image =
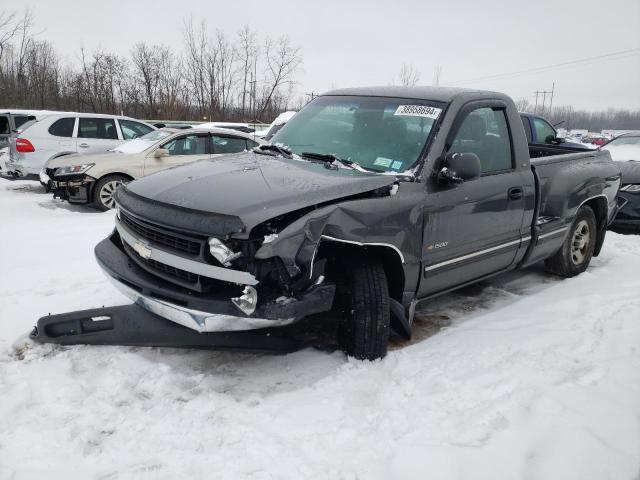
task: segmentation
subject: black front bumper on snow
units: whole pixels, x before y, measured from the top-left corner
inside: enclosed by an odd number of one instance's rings
[[[331,310],[335,291],[335,284],[315,285],[298,297],[285,302],[271,302],[258,306],[252,315],[244,315],[231,301],[229,297],[218,294],[202,294],[181,288],[151,274],[138,266],[124,251],[118,233],[114,231],[112,235],[98,244],[95,249],[96,258],[108,277],[118,289],[134,300],[134,304],[118,307],[105,307],[42,317],[30,336],[37,342],[67,344],[128,345],[245,350],[267,352],[288,352],[317,343],[317,321],[304,318]]]

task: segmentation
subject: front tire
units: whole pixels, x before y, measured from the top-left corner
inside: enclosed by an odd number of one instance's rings
[[[388,343],[390,326],[390,317],[389,296],[386,275],[382,266],[377,263],[368,263],[364,259],[350,266],[341,295],[344,307],[343,316],[339,324],[338,339],[341,348],[349,355],[361,360],[374,360],[382,358],[386,355]]]
[[[592,209],[588,206],[583,206],[579,210],[562,247],[556,254],[545,261],[545,267],[550,272],[565,277],[572,277],[584,272],[587,268],[592,258],[596,243],[597,223],[595,215]]]
[[[96,208],[102,211],[106,211],[115,207],[115,201],[113,197],[117,187],[122,184],[129,183],[130,179],[122,175],[116,175],[109,175],[102,178],[95,185],[93,193],[93,203]]]

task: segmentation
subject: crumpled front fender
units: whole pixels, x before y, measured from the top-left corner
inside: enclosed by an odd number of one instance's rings
[[[401,183],[398,194],[347,201],[334,204],[315,210],[296,220],[281,231],[275,239],[268,243],[264,243],[256,253],[256,258],[264,259],[276,256],[281,258],[289,274],[293,278],[300,274],[302,270],[311,271],[310,267],[321,240],[340,241],[360,245],[372,245],[386,247],[394,250],[405,266],[418,265],[421,259],[424,194],[424,185],[413,183]]]

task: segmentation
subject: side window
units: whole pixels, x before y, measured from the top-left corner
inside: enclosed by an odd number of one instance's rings
[[[76,119],[72,117],[67,118],[62,118],[56,121],[49,127],[48,131],[50,135],[61,137],[72,137]]]
[[[80,118],[79,121],[78,138],[109,139],[117,141],[118,137],[114,119],[104,118]]]
[[[523,116],[521,116],[521,120],[524,128],[528,144],[532,142],[532,135],[530,123],[528,118]]]
[[[167,150],[171,156],[180,155],[202,155],[206,154],[206,148],[207,136],[199,135],[188,135],[186,136],[178,137],[166,143],[160,147]]]
[[[246,141],[247,145],[247,150],[250,150],[258,146],[259,144],[256,142],[252,140],[248,140]]]
[[[504,109],[494,109],[486,107],[474,110],[467,115],[460,127],[455,137],[449,152],[468,153],[474,153],[479,157],[483,174],[513,169],[511,143]]]
[[[9,121],[8,117],[4,116],[0,116],[0,134],[10,134],[10,128]]]
[[[244,138],[238,137],[232,137],[213,135],[212,140],[213,146],[212,153],[217,154],[227,154],[236,153],[244,151],[248,149],[247,142]]]
[[[29,121],[35,120],[37,118],[34,116],[18,115],[20,116],[14,116],[14,124],[16,129],[17,129],[24,124]]]
[[[536,132],[537,143],[551,143],[556,137],[556,133],[554,129],[544,120],[539,118],[534,118],[533,121]]]
[[[123,136],[124,140],[128,140],[140,137],[154,130],[148,126],[141,123],[129,120],[119,119],[119,121]]]

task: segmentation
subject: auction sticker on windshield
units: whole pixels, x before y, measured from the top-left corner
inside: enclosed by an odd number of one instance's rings
[[[418,105],[400,105],[395,112],[394,115],[407,116],[415,116],[429,118],[434,119],[434,120],[438,118],[442,110],[443,109],[428,106]]]

